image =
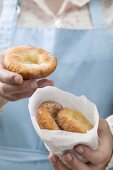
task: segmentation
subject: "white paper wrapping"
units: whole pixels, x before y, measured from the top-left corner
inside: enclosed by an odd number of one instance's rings
[[[96,149],[98,145],[98,134],[97,132],[99,120],[99,115],[96,106],[91,102],[84,96],[81,96],[79,97],[67,92],[61,90],[55,87],[51,87],[50,86],[42,88],[36,90],[29,100],[29,104],[28,106],[32,123],[35,129],[37,134],[44,142],[49,152],[53,153],[59,156],[66,150],[72,150],[74,146],[80,144],[84,144],[94,149]],[[56,101],[60,103],[63,107],[67,107],[72,108],[78,111],[83,113],[88,120],[94,125],[94,128],[84,134],[80,133],[76,133],[59,130],[50,130],[40,129],[40,128],[35,120],[35,116],[38,106],[43,102],[49,100]]]

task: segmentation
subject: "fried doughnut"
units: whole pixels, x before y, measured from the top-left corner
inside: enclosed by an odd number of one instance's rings
[[[59,111],[63,109],[63,108],[59,103],[52,101],[46,101],[48,102],[43,102],[38,108],[36,115],[36,120],[42,130],[43,129],[54,130],[58,130],[60,129],[57,123],[56,122],[57,115]]]
[[[93,128],[92,124],[89,122],[83,114],[79,112],[69,108],[65,108],[61,110],[57,115],[57,122],[58,124],[61,128],[62,129],[66,131],[75,132],[81,133],[85,133],[89,130]]]
[[[7,70],[15,72],[21,75],[25,79],[36,79],[43,78],[49,75],[56,69],[57,63],[57,59],[48,52],[46,50],[42,49],[35,48],[30,46],[24,46],[22,47],[18,47],[9,49],[6,54],[4,60],[4,65]]]
[[[79,112],[74,110],[74,109],[67,108],[63,108],[58,102],[52,101],[47,101],[45,102],[44,102],[38,107],[36,115],[36,120],[41,129],[56,130],[65,130],[65,131],[81,133],[85,133],[89,130],[93,128],[93,126],[89,121],[83,114]]]

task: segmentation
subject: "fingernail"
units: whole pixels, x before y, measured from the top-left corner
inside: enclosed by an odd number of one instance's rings
[[[52,165],[55,166],[55,165],[57,161],[55,157],[49,157],[49,160]]]
[[[69,154],[68,154],[64,156],[64,160],[69,162],[72,161],[72,156]]]
[[[23,82],[23,78],[20,76],[14,76],[14,78],[13,78],[15,82],[16,83],[22,84],[21,83]]]
[[[80,153],[81,154],[85,152],[84,148],[80,146],[75,148],[76,152]]]

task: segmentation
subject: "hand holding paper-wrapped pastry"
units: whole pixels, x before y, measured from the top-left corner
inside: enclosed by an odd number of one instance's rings
[[[68,150],[71,152],[73,149],[73,147],[79,144],[83,144],[88,146],[93,149],[96,149],[98,145],[98,132],[97,132],[99,120],[99,115],[96,106],[91,102],[84,96],[79,96],[79,97],[70,93],[63,91],[55,87],[52,87],[48,86],[50,87],[46,87],[36,90],[35,92],[32,96],[29,101],[29,107],[30,115],[34,129],[35,129],[37,134],[43,141],[45,145],[49,152],[54,154],[60,157],[61,158],[63,153]],[[80,156],[81,161],[87,161],[82,158]]]

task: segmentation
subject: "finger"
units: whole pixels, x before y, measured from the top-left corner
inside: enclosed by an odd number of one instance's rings
[[[100,158],[99,160],[100,156],[100,152],[99,154],[97,150],[95,151],[88,147],[83,145],[78,145],[75,149],[75,151],[81,155],[83,157],[90,162],[95,165],[96,164],[100,163]]]
[[[51,80],[46,79],[42,79],[42,80],[37,81],[37,88],[41,88],[47,86],[53,86],[54,84],[55,83]]]
[[[107,153],[110,153],[111,153],[111,151],[109,152],[108,149],[106,153],[106,150],[105,149],[107,145],[105,145],[103,150],[99,150],[98,148],[98,150],[94,150],[86,146],[77,146],[76,149],[75,149],[77,153],[78,153],[87,160],[94,165],[105,164],[109,161],[111,156]]]
[[[63,158],[65,161],[69,166],[72,170],[78,169],[76,170],[83,170],[81,169],[85,170],[89,170],[88,166],[80,161],[76,156],[70,153],[66,153],[66,155],[65,153]]]
[[[36,88],[37,87],[37,88],[41,88],[52,84],[53,82],[50,80],[44,80],[42,83],[42,80],[40,84],[38,81],[37,86],[36,86],[35,87],[36,83],[33,88],[31,88],[28,92],[28,90],[22,93],[20,93],[12,94],[12,98],[18,98],[19,99],[29,97],[35,92]],[[32,85],[33,87],[33,84]]]
[[[86,159],[90,162],[95,165],[103,163],[106,163],[110,158],[112,153],[111,152],[112,138],[109,127],[106,121],[102,119],[100,119],[99,127],[98,132],[99,130],[99,145],[97,149],[95,150],[92,149],[88,147],[83,145],[78,145],[80,146],[75,147],[75,151],[77,152]],[[107,153],[105,149],[106,148],[107,145]]]
[[[111,135],[110,127],[109,126],[106,120],[105,120],[101,118],[100,118],[99,122],[98,133],[99,136],[102,140],[105,139],[106,134],[107,135]]]
[[[1,96],[10,101],[14,101],[24,98],[29,97],[34,93],[37,88],[39,88],[49,85],[53,85],[53,81],[44,79],[43,81],[41,80],[37,82],[34,79],[34,81],[29,80],[23,81],[25,82],[21,85],[16,86],[12,85],[3,84],[2,82],[2,86],[0,82]]]
[[[3,68],[0,68],[0,81],[4,83],[11,84],[22,84],[23,83],[23,79],[21,75],[18,74],[7,70]]]
[[[37,88],[37,84],[35,80],[28,80],[24,81],[21,85],[11,85],[3,83],[0,83],[0,93],[3,94],[12,94],[19,93],[31,90],[32,89],[36,89]]]
[[[49,160],[51,164],[54,168],[54,170],[71,170],[63,164],[57,156],[56,158],[56,156],[52,154],[49,156]]]
[[[9,95],[4,95],[4,94],[0,96],[3,97],[5,99],[7,99],[9,101],[15,101],[25,98],[32,96],[32,95],[34,92],[34,90],[30,91],[28,91],[21,93],[20,93]]]
[[[36,91],[34,90],[29,90],[31,91],[27,91],[22,93],[13,94],[9,97],[10,99],[10,101],[14,101],[19,100],[25,98],[33,96],[31,95]],[[7,95],[7,97],[8,97],[8,96]]]
[[[14,101],[16,100],[12,99],[12,97],[7,95],[1,94],[0,95],[0,96],[9,101]]]

